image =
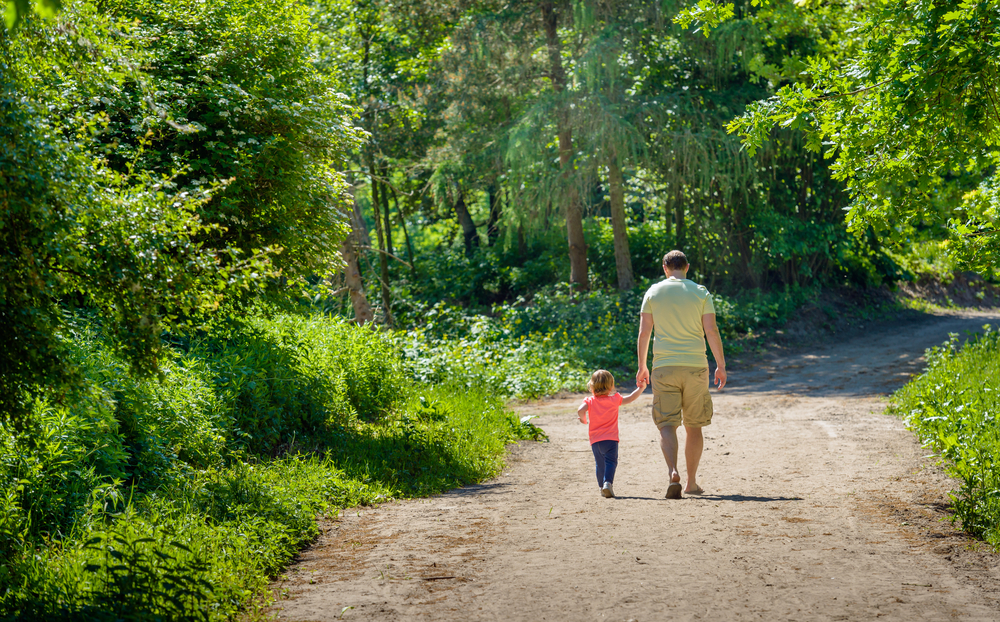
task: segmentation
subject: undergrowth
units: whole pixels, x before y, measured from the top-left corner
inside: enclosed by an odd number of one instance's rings
[[[32,404],[32,415],[21,427],[0,426],[0,620],[223,620],[244,608],[316,533],[315,515],[343,507],[436,492],[493,476],[500,471],[505,444],[521,438],[541,438],[543,434],[505,409],[503,399],[485,388],[447,379],[435,384],[419,380],[391,334],[326,317],[264,312],[171,349],[161,363],[162,379],[136,380],[125,363],[107,344],[97,323],[80,317],[65,340],[86,383],[72,396],[53,395]]]
[[[532,398],[564,390],[583,391],[594,368],[610,369],[623,378],[635,373],[638,319],[642,298],[651,281],[645,281],[629,292],[596,291],[574,295],[565,287],[549,288],[527,300],[495,305],[485,314],[440,301],[430,306],[411,301],[398,318],[409,328],[402,336],[403,351],[420,379],[426,382],[440,382],[448,379],[509,397]],[[780,292],[749,291],[737,297],[714,295],[717,318],[728,354],[739,354],[743,341],[762,330],[782,325],[798,309],[819,294],[814,288],[790,288]]]
[[[987,326],[985,334],[971,338],[959,348],[959,336],[954,333],[946,344],[929,350],[927,371],[898,391],[893,397],[892,412],[904,418],[908,425],[927,446],[939,453],[947,472],[962,481],[960,489],[952,493],[955,519],[960,520],[963,530],[996,546],[1000,546],[1000,420],[1000,391],[995,380],[1000,374],[1000,334]]]

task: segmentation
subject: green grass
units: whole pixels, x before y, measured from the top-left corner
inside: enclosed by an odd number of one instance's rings
[[[87,383],[66,400],[53,395],[34,404],[26,427],[0,426],[0,619],[93,620],[224,620],[253,605],[271,580],[317,532],[315,515],[350,506],[438,492],[493,476],[500,471],[507,442],[542,436],[539,430],[520,421],[488,390],[448,381],[434,384],[417,380],[393,335],[326,317],[267,312],[254,314],[238,325],[172,349],[161,365],[163,379],[137,380],[105,342],[96,323],[80,320],[66,340]]]
[[[955,516],[964,530],[994,546],[1000,546],[1000,411],[1000,334],[987,328],[988,333],[972,338],[959,348],[958,335],[953,335],[945,345],[928,350],[928,370],[894,394],[890,411],[904,418],[907,424],[927,446],[938,453],[947,472],[961,481],[960,489],[952,493]]]

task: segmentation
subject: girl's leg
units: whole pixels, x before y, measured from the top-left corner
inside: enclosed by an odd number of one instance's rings
[[[609,446],[605,447],[604,456],[605,465],[604,472],[604,480],[610,483],[613,483],[618,461],[618,441],[601,441]]]
[[[596,475],[599,487],[603,485],[605,474],[605,460],[600,447],[600,442],[591,445],[595,459],[596,467]]]

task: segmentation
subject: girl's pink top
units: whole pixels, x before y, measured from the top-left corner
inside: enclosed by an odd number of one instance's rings
[[[619,441],[618,422],[618,411],[623,399],[619,392],[612,395],[590,396],[583,400],[588,405],[589,427],[590,444],[605,440]]]

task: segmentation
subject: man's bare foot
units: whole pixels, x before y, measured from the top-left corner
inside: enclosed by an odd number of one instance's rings
[[[704,494],[705,491],[699,486],[695,485],[693,488],[689,486],[684,492],[685,494],[694,495],[699,495]]]
[[[681,478],[678,471],[675,470],[671,472],[670,479],[670,483],[679,483]]]

